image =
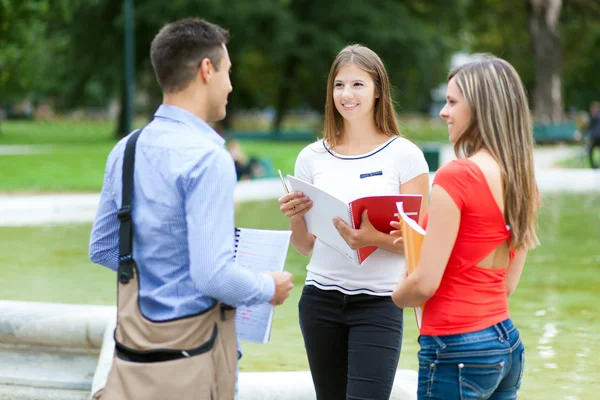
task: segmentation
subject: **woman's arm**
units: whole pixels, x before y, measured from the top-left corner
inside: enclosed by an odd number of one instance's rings
[[[520,280],[521,276],[527,256],[528,250],[524,249],[516,252],[515,256],[508,266],[505,278],[505,285],[508,298],[516,289]]]
[[[439,286],[449,258],[455,243],[460,223],[461,214],[458,207],[450,195],[440,185],[434,185],[432,190],[427,231],[420,254],[419,264],[415,271],[399,284],[392,295],[393,302],[400,308],[419,306],[431,297],[437,290]]]
[[[291,242],[295,249],[301,254],[305,256],[310,255],[313,249],[315,240],[315,236],[309,233],[304,220],[304,216],[308,210],[312,207],[312,201],[301,192],[294,191],[279,198],[278,201],[280,207],[280,211],[284,213],[289,220],[290,226],[290,230],[292,231]]]

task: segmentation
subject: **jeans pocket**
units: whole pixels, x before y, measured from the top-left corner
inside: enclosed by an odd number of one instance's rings
[[[314,285],[304,285],[302,289],[302,294],[309,294],[314,291],[315,287]]]
[[[520,369],[518,378],[516,386],[516,389],[520,389],[521,384],[524,372],[525,366],[525,350],[522,351],[520,358],[520,366],[519,364]]]
[[[435,363],[427,361],[421,360],[419,361],[418,382],[418,398],[423,398],[427,396],[431,395],[432,389],[432,385],[434,381],[435,369]]]
[[[486,398],[491,395],[498,386],[502,379],[502,373],[504,365],[504,361],[494,364],[472,363],[458,363],[461,399],[465,400]]]

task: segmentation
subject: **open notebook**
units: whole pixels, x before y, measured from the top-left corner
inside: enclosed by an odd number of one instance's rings
[[[404,210],[404,205],[401,201],[397,203],[398,216],[401,227],[406,265],[408,273],[411,274],[417,267],[419,261],[422,244],[424,240],[426,232],[418,223],[408,216]],[[417,325],[420,330],[421,327],[422,317],[425,304],[422,305],[414,309]]]
[[[375,229],[388,234],[392,229],[389,222],[395,219],[397,202],[403,202],[406,214],[418,221],[419,213],[422,199],[422,195],[390,195],[370,196],[356,199],[348,203],[341,200],[321,189],[309,183],[290,175],[286,175],[293,190],[301,191],[313,201],[313,206],[304,216],[308,231],[325,243],[344,255],[356,265],[359,265],[378,248],[374,246],[369,246],[354,250],[346,243],[335,227],[332,221],[334,217],[339,217],[356,230],[360,227],[362,219],[362,212],[367,208],[369,220]]]
[[[259,229],[235,228],[235,263],[244,267],[260,273],[267,271],[282,271],[286,260],[292,231],[261,230]],[[236,315],[236,327],[238,338],[241,340],[259,343],[267,343],[270,337],[274,308],[271,304],[261,304],[249,307],[238,307]]]

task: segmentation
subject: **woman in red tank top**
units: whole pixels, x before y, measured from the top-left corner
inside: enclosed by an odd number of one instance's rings
[[[518,332],[509,317],[507,297],[515,290],[521,275],[528,250],[538,244],[535,222],[539,205],[539,192],[534,178],[532,129],[528,104],[521,80],[512,66],[504,60],[489,56],[481,56],[451,71],[448,78],[447,101],[439,115],[448,123],[449,140],[453,143],[458,159],[444,166],[436,173],[431,194],[430,211],[426,223],[427,232],[421,252],[418,269],[399,284],[392,297],[397,307],[416,307],[426,302],[420,331],[418,399],[515,399],[521,383],[524,366],[524,347]],[[393,221],[392,226],[399,230],[399,225]]]

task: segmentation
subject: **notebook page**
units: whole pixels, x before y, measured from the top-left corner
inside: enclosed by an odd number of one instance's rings
[[[351,226],[350,213],[348,204],[319,188],[307,182],[301,180],[290,175],[286,175],[292,189],[297,191],[301,191],[313,201],[313,206],[304,216],[308,231],[325,243],[345,256],[355,264],[359,266],[358,256],[357,252],[351,249],[334,226],[333,221],[334,217],[339,217]]]
[[[292,231],[283,231],[236,228],[235,263],[259,273],[266,271],[282,271],[286,260]],[[248,307],[238,307],[236,315],[236,328],[239,339],[259,343],[267,343],[270,337],[273,315],[273,306],[267,303]]]

